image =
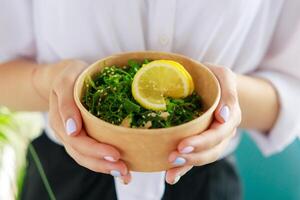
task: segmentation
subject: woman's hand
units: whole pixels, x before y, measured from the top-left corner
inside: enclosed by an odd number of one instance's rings
[[[237,127],[238,127],[241,121],[241,111],[239,106],[235,74],[227,68],[207,65],[219,80],[221,87],[221,99],[215,113],[215,118],[208,130],[203,132],[198,135],[186,138],[179,143],[177,150],[172,152],[169,157],[169,160],[175,167],[167,171],[166,176],[166,181],[170,184],[174,184],[179,181],[180,177],[186,173],[194,166],[202,166],[216,161],[222,154],[226,148],[231,138],[235,135]]]
[[[120,160],[120,154],[117,149],[109,145],[101,143],[89,137],[83,127],[80,112],[75,103],[73,97],[73,89],[75,81],[79,74],[85,69],[86,65],[85,63],[77,60],[68,60],[59,63],[53,66],[48,67],[48,71],[53,80],[51,87],[50,85],[49,108],[49,114],[51,126],[55,132],[57,137],[63,144],[69,155],[80,165],[96,172],[110,174],[116,177],[120,177],[124,183],[128,183],[131,177],[127,168],[124,162]]]

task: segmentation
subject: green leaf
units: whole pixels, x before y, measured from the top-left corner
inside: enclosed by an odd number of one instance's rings
[[[150,60],[146,59],[143,61],[143,64],[147,64],[151,62]]]
[[[5,135],[5,133],[4,135],[1,131],[0,134],[0,142],[6,142],[7,141],[7,137]]]
[[[31,144],[30,143],[28,147],[31,155],[39,173],[46,190],[50,199],[51,200],[56,200],[56,198],[49,182],[43,167],[41,162],[35,149],[33,145]]]
[[[182,99],[172,99],[171,102],[175,104],[182,104],[186,102]]]
[[[127,112],[130,113],[136,112],[136,113],[140,112],[140,106],[127,99],[125,99],[124,103],[124,107]]]
[[[129,66],[133,68],[139,68],[140,66],[140,65],[137,61],[133,60],[129,60],[128,63]]]
[[[89,85],[93,87],[95,89],[97,89],[94,82],[91,77],[92,76],[87,76],[86,80],[88,84]]]
[[[96,112],[96,107],[98,103],[100,96],[101,93],[99,89],[94,95],[93,93],[92,109],[91,107],[92,112],[96,113],[94,112]]]

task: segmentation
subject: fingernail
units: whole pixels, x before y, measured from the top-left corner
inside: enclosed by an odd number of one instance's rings
[[[223,118],[224,122],[227,122],[229,118],[230,114],[230,112],[229,107],[225,105],[225,106],[222,107],[220,111],[220,116]]]
[[[183,154],[187,154],[193,152],[194,148],[193,146],[188,146],[184,148],[179,152]]]
[[[175,184],[179,181],[181,177],[180,176],[176,176],[172,184],[174,185]]]
[[[112,170],[111,169],[110,174],[115,177],[120,177],[121,175],[121,173],[117,170]]]
[[[76,132],[77,128],[76,129],[76,124],[74,120],[75,119],[69,118],[66,122],[65,129],[66,127],[66,131],[68,135],[71,135]]]
[[[103,157],[105,161],[106,160],[112,162],[116,162],[117,160],[110,156],[105,156]]]
[[[177,157],[173,162],[173,165],[177,166],[184,165],[186,163],[186,159],[181,157]]]
[[[103,158],[108,161],[112,162],[116,162],[116,159],[112,158],[114,157],[108,156],[104,156]]]
[[[127,184],[121,177],[117,177],[117,180],[122,183],[122,184],[127,185]]]

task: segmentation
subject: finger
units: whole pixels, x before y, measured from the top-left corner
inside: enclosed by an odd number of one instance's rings
[[[211,163],[217,160],[220,156],[224,150],[224,149],[228,144],[231,139],[231,137],[229,137],[213,148],[205,151],[187,154],[181,154],[177,151],[172,152],[169,157],[169,162],[171,162],[175,168],[175,166],[178,166],[191,165],[196,166],[200,166]],[[234,135],[234,133],[231,134]]]
[[[191,169],[192,169],[193,166],[189,165],[187,166],[185,166],[172,168],[168,170],[167,169],[166,176],[166,182],[172,185],[177,183],[183,175],[184,175]]]
[[[210,69],[216,76],[219,81],[221,89],[221,98],[219,103],[216,109],[215,114],[216,119],[221,123],[224,123],[230,120],[232,111],[236,112],[238,108],[237,103],[238,105],[238,98],[236,82],[236,75],[229,69],[225,67],[214,66],[210,64],[206,64]]]
[[[67,151],[74,160],[81,165],[89,169],[97,172],[108,173],[118,177],[120,171],[120,178],[126,185],[131,181],[131,177],[130,173],[124,174],[124,165],[127,171],[126,165],[121,161],[116,162],[120,157],[119,152],[114,148],[108,145],[99,143],[96,141],[88,137],[83,129],[77,137],[68,137],[63,130],[63,125],[58,114],[58,107],[57,100],[54,94],[50,99],[51,108],[49,113],[50,117],[51,125],[56,132],[58,136],[65,146]],[[122,165],[120,166],[113,166],[106,168],[103,162],[108,164],[115,161],[116,165]],[[84,144],[81,144],[83,140]],[[108,160],[108,162],[103,160]],[[100,158],[103,157],[103,159]]]
[[[111,174],[112,176],[119,177],[124,176],[128,174],[128,170],[126,166],[123,161],[111,162],[99,159],[97,159],[85,156],[78,152],[70,146],[66,144],[65,148],[68,153],[78,164],[95,172],[98,172],[107,174]]]
[[[118,179],[121,183],[126,185],[131,182],[131,179],[132,177],[130,173],[127,173],[129,174],[119,177],[118,178]]]
[[[69,137],[64,131],[64,127],[62,122],[58,113],[58,107],[57,100],[55,95],[51,96],[50,97],[50,108],[51,108],[49,113],[50,117],[50,123],[56,134],[64,145],[69,145],[77,151],[86,156],[92,157],[100,159],[104,159],[109,161],[114,162],[120,159],[120,155],[119,151],[115,148],[109,145],[101,143],[87,136],[84,130],[81,130],[77,137]]]
[[[120,159],[120,154],[117,149],[113,147],[110,145],[98,142],[85,134],[84,130],[82,130],[77,137],[70,137],[66,139],[67,143],[69,144],[76,150],[87,156],[91,156],[96,158],[102,158],[106,160],[114,162]]]
[[[201,133],[201,134],[185,138],[178,144],[178,148],[177,148],[180,153],[184,154],[206,150],[214,147],[219,144],[224,140],[229,137],[232,137],[232,132],[233,134],[234,129],[236,129],[235,125],[231,123],[220,124],[219,122],[215,121],[211,124],[211,125],[209,129]]]
[[[56,83],[55,81],[54,87],[54,91],[57,96],[59,113],[62,120],[65,125],[65,130],[68,135],[74,135],[78,134],[81,129],[82,125],[82,122],[80,112],[76,105],[76,104],[73,97],[73,92],[74,84],[78,76],[86,66],[86,64],[82,62],[72,62],[68,65],[73,65],[69,67],[68,67],[62,72],[60,78],[59,76]]]

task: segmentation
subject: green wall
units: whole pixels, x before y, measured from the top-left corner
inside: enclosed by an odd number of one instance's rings
[[[244,200],[300,200],[300,142],[298,139],[282,152],[273,156],[265,158],[258,149],[254,143],[247,134],[243,134],[241,141],[236,153],[238,169],[242,178],[244,193]]]

